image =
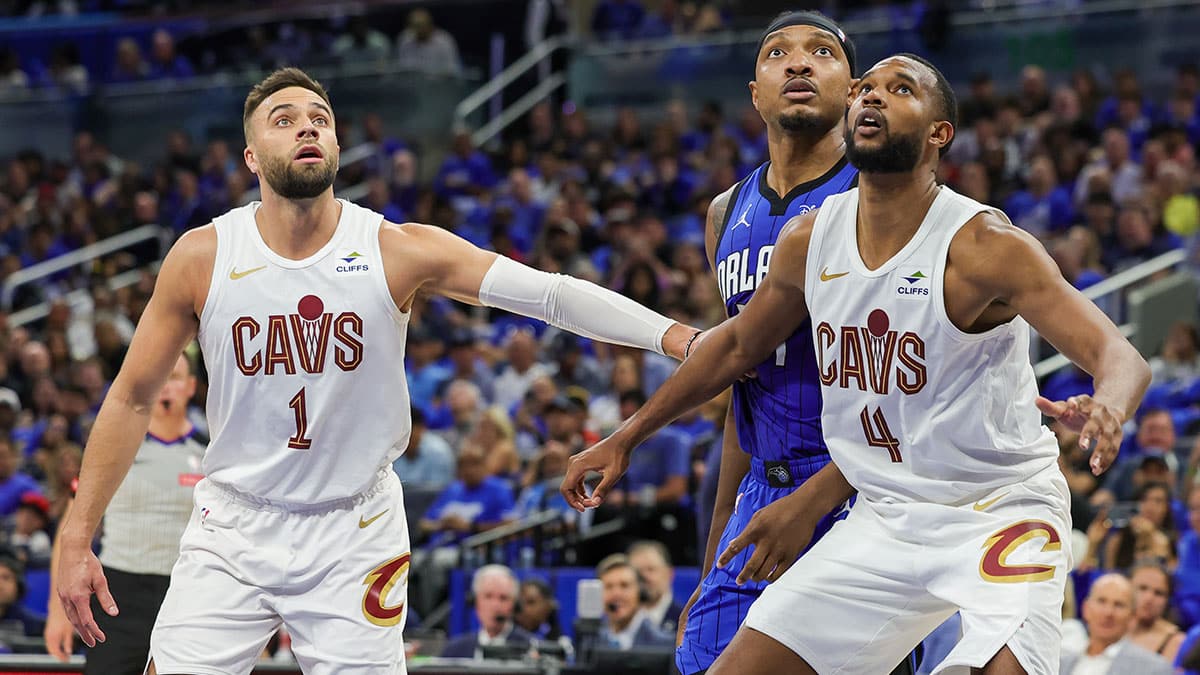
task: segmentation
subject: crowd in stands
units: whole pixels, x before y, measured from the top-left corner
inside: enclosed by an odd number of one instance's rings
[[[612,127],[600,127],[577,105],[541,103],[529,113],[520,132],[485,152],[461,132],[446,157],[422,156],[419,146],[373,115],[338,128],[342,146],[373,143],[375,155],[340,178],[369,187],[360,202],[394,221],[431,222],[537,268],[589,278],[686,323],[709,327],[725,315],[702,248],[708,202],[766,159],[765,132],[756,112],[673,101],[653,120],[622,109]],[[410,492],[430,495],[412,537],[419,549],[451,548],[469,536],[548,510],[558,511],[569,529],[580,533],[618,516],[631,523],[622,538],[604,540],[604,551],[622,550],[648,532],[665,532],[675,565],[697,565],[697,492],[725,416],[722,400],[695,411],[646,442],[604,512],[579,518],[556,491],[568,457],[601,438],[641,405],[675,367],[666,357],[592,343],[524,319],[421,296],[414,305],[406,363],[412,404],[413,436],[395,467]],[[1200,227],[1196,152],[1200,137],[1200,71],[1181,66],[1169,91],[1144,91],[1133,72],[1107,77],[1081,70],[1061,83],[1029,65],[1015,90],[1002,91],[982,73],[960,92],[961,118],[953,147],[940,168],[940,179],[971,197],[1003,207],[1015,224],[1042,240],[1070,282],[1081,289],[1171,249],[1192,246]],[[50,303],[45,319],[17,326],[0,314],[0,513],[7,552],[0,556],[0,622],[15,617],[31,636],[39,631],[6,585],[5,571],[46,568],[51,534],[77,471],[89,428],[154,285],[148,270],[134,284],[112,289],[107,281],[121,271],[144,269],[157,252],[134,249],[18,289],[15,308]],[[1169,659],[1190,655],[1200,630],[1177,636],[1200,622],[1200,494],[1192,491],[1200,459],[1200,344],[1194,324],[1175,325],[1153,361],[1154,382],[1144,408],[1130,425],[1119,462],[1107,475],[1095,478],[1073,435],[1057,427],[1077,528],[1086,531],[1087,546],[1078,550],[1080,594],[1105,571],[1133,572],[1132,590],[1115,583],[1094,591],[1119,604],[1129,590],[1130,638]],[[92,132],[79,131],[70,157],[47,157],[34,148],[0,160],[0,277],[143,224],[157,223],[180,234],[245,201],[256,185],[234,146],[174,132],[164,141],[159,163],[141,166],[116,156]],[[652,604],[624,600],[638,553],[636,547],[627,559],[581,559],[600,566],[615,642],[623,645],[643,630],[632,622],[640,607],[654,617],[650,629],[670,633],[661,589]],[[196,66],[175,53],[170,34],[159,32],[150,61],[124,42],[117,62],[122,78],[187,77]],[[631,13],[638,3],[613,0],[599,4],[592,29],[600,36],[662,30],[648,15]],[[356,57],[396,53],[396,42],[361,21],[330,48]],[[407,40],[430,41],[429,63],[448,64],[455,47],[414,11]],[[1089,377],[1067,369],[1044,382],[1044,394],[1057,399],[1089,391]],[[0,53],[0,87],[33,84],[10,57]],[[535,585],[501,592],[529,609],[546,593]],[[537,613],[524,619],[528,631],[552,640],[562,632]],[[64,56],[61,77],[74,82],[98,76]],[[421,164],[438,167],[428,183],[419,179]],[[697,10],[694,29],[710,6],[680,2]],[[66,299],[77,288],[86,290],[83,301]],[[201,386],[195,418],[203,425]],[[563,562],[549,554],[537,564]]]

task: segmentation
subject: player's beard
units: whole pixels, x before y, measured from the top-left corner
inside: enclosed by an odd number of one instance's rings
[[[281,157],[268,157],[261,164],[263,172],[262,177],[275,193],[286,199],[295,200],[315,198],[332,186],[337,173],[337,157],[331,154],[325,157],[321,163],[297,165],[289,159]]]
[[[902,173],[912,171],[920,160],[922,137],[918,131],[907,135],[891,134],[885,127],[880,131],[885,137],[882,144],[874,148],[859,147],[855,142],[854,129],[848,122],[844,134],[847,160],[862,173]]]

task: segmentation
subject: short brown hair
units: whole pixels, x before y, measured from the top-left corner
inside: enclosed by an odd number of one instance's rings
[[[244,134],[248,140],[250,133],[250,119],[255,111],[267,97],[276,92],[289,87],[299,87],[310,90],[320,96],[332,110],[332,105],[326,91],[322,85],[302,70],[294,67],[286,67],[275,71],[269,75],[252,88],[245,101],[244,107],[243,122]]]
[[[632,570],[637,574],[627,556],[622,553],[614,553],[601,560],[596,569],[596,577],[599,578],[616,569],[625,568]]]

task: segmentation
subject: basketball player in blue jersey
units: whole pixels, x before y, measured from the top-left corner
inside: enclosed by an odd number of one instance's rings
[[[836,23],[818,12],[797,11],[780,14],[764,31],[757,54],[755,78],[749,85],[753,104],[767,124],[769,160],[736,185],[714,199],[709,210],[705,246],[729,317],[737,315],[766,274],[779,231],[789,219],[819,207],[826,197],[854,187],[858,174],[844,156],[843,119],[855,61],[854,45]],[[705,672],[733,637],[759,593],[788,566],[764,569],[749,565],[755,547],[746,547],[725,565],[713,566],[714,557],[742,532],[757,511],[787,495],[831,460],[821,435],[821,396],[810,327],[807,320],[756,369],[756,377],[735,384],[726,423],[716,501],[704,561],[705,576],[686,606],[680,625],[676,664],[683,675]],[[812,540],[819,539],[837,520],[840,507],[819,521]],[[802,552],[798,548],[787,551],[793,559]]]

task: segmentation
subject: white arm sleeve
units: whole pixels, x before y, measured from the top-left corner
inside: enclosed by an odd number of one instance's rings
[[[615,292],[570,276],[540,271],[499,255],[484,277],[480,288],[479,299],[482,304],[538,319],[573,333],[604,342],[650,350],[663,354],[661,343],[664,335],[675,322]]]

